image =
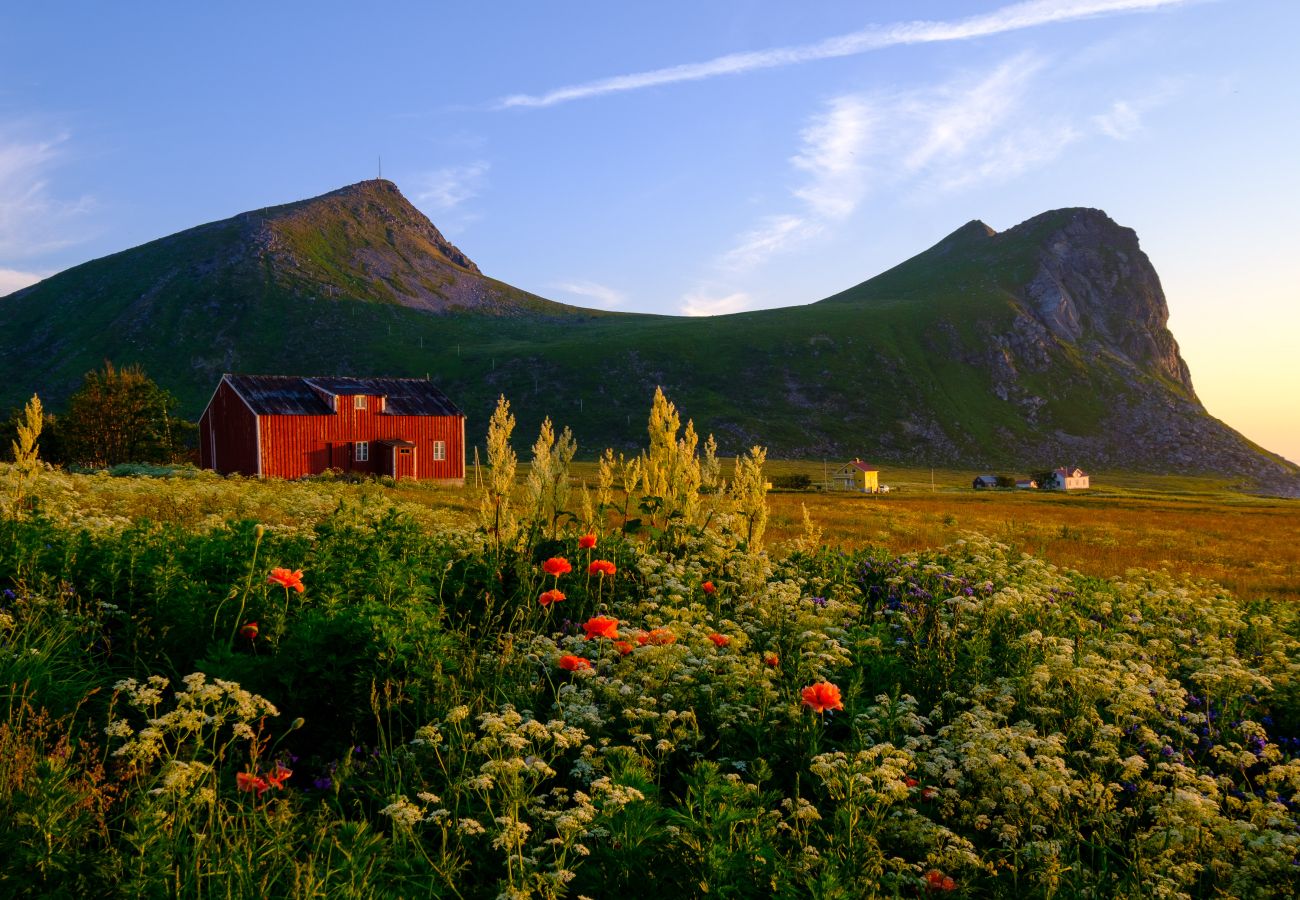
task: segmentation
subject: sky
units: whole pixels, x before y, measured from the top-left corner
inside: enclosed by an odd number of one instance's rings
[[[458,4],[330,2],[81,2],[7,4],[0,12],[0,296],[73,265],[246,210],[310,197],[380,174],[390,180],[487,274],[554,300],[625,311],[704,315],[809,303],[848,288],[916,254],[973,218],[1001,231],[1050,208],[1098,207],[1135,232],[1162,278],[1171,324],[1206,409],[1268,449],[1300,462],[1300,5],[1286,0],[886,0],[797,4],[773,0]]]

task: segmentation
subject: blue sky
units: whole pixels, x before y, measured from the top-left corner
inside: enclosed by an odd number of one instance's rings
[[[976,217],[1001,230],[1055,206],[1096,206],[1137,231],[1166,288],[1174,330],[1207,408],[1269,449],[1300,459],[1300,70],[1295,47],[1300,4],[1262,0],[1065,0],[790,4],[731,2],[457,4],[253,3],[10,4],[0,15],[0,295],[65,267],[244,210],[316,195],[383,172],[487,273],[556,300],[633,311],[705,314],[810,302],[870,278]]]

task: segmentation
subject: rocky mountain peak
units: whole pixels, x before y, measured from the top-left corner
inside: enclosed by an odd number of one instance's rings
[[[1177,384],[1190,395],[1193,391],[1189,371],[1168,328],[1168,306],[1156,270],[1140,247],[1135,231],[1117,224],[1102,210],[1081,208],[1056,210],[1033,218],[999,235],[1004,240],[1028,240],[1033,244],[1035,269],[1022,291],[1029,309],[1054,337],[1066,343],[1097,345],[1122,356],[1144,371]]]

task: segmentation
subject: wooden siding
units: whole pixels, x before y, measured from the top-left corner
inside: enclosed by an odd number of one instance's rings
[[[200,456],[202,468],[212,469],[221,474],[258,475],[257,418],[229,384],[223,378],[200,420]]]
[[[464,480],[463,416],[398,416],[381,413],[380,396],[367,396],[366,409],[356,409],[352,396],[341,396],[335,415],[260,415],[262,475],[272,477],[295,478],[332,468],[370,474],[389,474],[392,470],[391,449],[375,444],[381,440],[405,440],[415,444],[415,477],[421,479]],[[355,460],[355,442],[369,441],[369,458],[365,461]],[[437,439],[446,442],[446,460],[434,460],[433,444]]]

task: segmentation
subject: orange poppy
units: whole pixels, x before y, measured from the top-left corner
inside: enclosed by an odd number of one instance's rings
[[[301,570],[293,570],[278,567],[272,569],[267,581],[268,584],[275,584],[281,586],[287,590],[293,589],[301,593],[305,590],[302,580],[303,574]]]
[[[580,549],[590,549],[596,546],[597,540],[596,535],[590,533],[581,536],[578,541],[578,545]]]
[[[925,880],[927,889],[933,892],[949,892],[956,889],[956,883],[954,879],[933,868],[925,874]]]
[[[718,633],[713,633],[709,635],[709,639],[719,648],[726,647],[730,642],[730,638]]]
[[[701,586],[704,593],[711,595],[716,592],[716,588],[711,581],[704,581]]]
[[[592,668],[590,662],[586,659],[577,655],[568,654],[560,657],[558,661],[559,667],[565,670],[570,671],[588,670]]]
[[[239,634],[243,637],[251,641],[257,637],[259,632],[259,626],[256,621],[252,621],[245,624],[239,628]]]
[[[604,616],[598,616],[590,618],[583,626],[588,640],[594,638],[604,638],[615,639],[619,637],[617,631],[618,619]]]
[[[542,568],[545,573],[556,577],[568,573],[573,569],[571,565],[564,557],[552,557],[543,562]]]
[[[672,631],[666,628],[655,628],[648,632],[639,632],[636,636],[637,643],[641,645],[651,644],[656,646],[669,645],[675,643],[676,637]]]
[[[566,595],[558,589],[554,589],[543,592],[539,597],[539,601],[542,606],[546,607],[555,602],[561,601],[566,599]]]
[[[763,659],[766,665],[770,667],[775,667],[779,666],[780,659],[778,654],[772,651],[769,651],[764,654]]]
[[[605,560],[595,560],[588,566],[588,573],[592,575],[609,576],[613,576],[617,570],[613,562]]]
[[[801,693],[803,705],[808,707],[818,714],[822,714],[828,710],[843,710],[840,690],[836,685],[823,681],[804,688]]]
[[[614,643],[615,648],[624,656],[630,654],[634,649],[631,643],[624,640],[619,640]]]
[[[265,780],[253,773],[243,772],[236,773],[236,782],[238,790],[245,792],[255,792],[259,798],[268,788],[269,786]]]

